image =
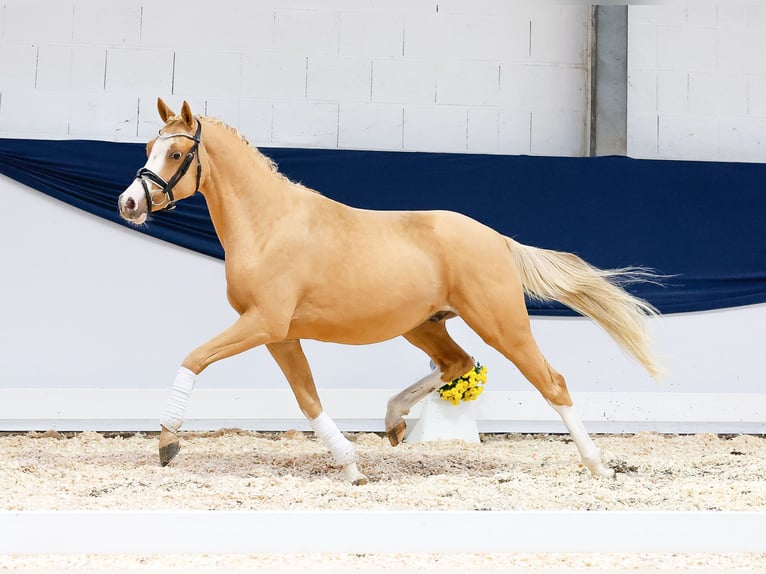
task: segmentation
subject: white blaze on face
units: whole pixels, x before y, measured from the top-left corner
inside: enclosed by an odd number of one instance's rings
[[[135,224],[141,224],[145,222],[151,209],[146,200],[146,196],[142,183],[139,179],[135,179],[121,195],[118,200],[119,211],[123,218]],[[150,154],[144,167],[158,175],[162,172],[169,150],[173,142],[171,138],[158,138],[152,147]],[[162,201],[161,195],[157,186],[148,181],[146,182],[157,203]]]

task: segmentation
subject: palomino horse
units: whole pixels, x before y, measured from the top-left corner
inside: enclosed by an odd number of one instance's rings
[[[150,212],[173,208],[176,202],[201,191],[224,251],[228,301],[240,316],[232,326],[194,350],[182,361],[162,417],[159,447],[161,465],[166,465],[179,451],[178,433],[195,379],[209,364],[264,344],[282,370],[306,418],[354,485],[368,481],[356,466],[354,448],[323,409],[300,340],[306,338],[346,344],[371,344],[401,335],[431,358],[437,369],[389,400],[384,424],[392,446],[404,438],[404,418],[411,406],[435,389],[471,370],[475,361],[450,338],[444,322],[458,315],[486,342],[512,361],[562,418],[581,455],[583,464],[596,476],[613,476],[575,411],[564,378],[547,363],[532,336],[524,296],[559,301],[594,320],[655,377],[659,372],[649,347],[644,318],[657,312],[647,303],[627,293],[618,283],[643,278],[641,269],[598,270],[573,255],[523,245],[463,215],[452,212],[371,211],[345,206],[284,177],[271,162],[233,129],[219,121],[193,115],[187,102],[177,116],[160,98],[157,109],[165,125],[147,147],[148,161],[118,200],[120,215],[136,225],[145,222]]]

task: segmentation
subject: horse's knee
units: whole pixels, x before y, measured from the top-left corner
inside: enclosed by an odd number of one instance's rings
[[[459,356],[453,357],[448,360],[441,358],[435,361],[441,373],[441,380],[444,382],[449,382],[464,375],[470,371],[475,365],[474,359],[470,357],[466,352]]]

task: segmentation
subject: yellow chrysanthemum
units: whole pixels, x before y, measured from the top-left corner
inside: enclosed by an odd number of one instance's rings
[[[461,401],[469,401],[474,400],[480,396],[487,381],[487,368],[477,363],[475,367],[462,376],[457,378],[441,387],[439,391],[441,398],[448,401],[455,406],[459,405]]]

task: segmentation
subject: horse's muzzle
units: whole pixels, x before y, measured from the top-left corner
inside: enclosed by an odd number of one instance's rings
[[[146,221],[148,214],[146,205],[142,195],[138,195],[138,199],[133,192],[132,194],[131,186],[122,193],[118,199],[118,207],[120,215],[123,219],[132,223],[140,225]]]

